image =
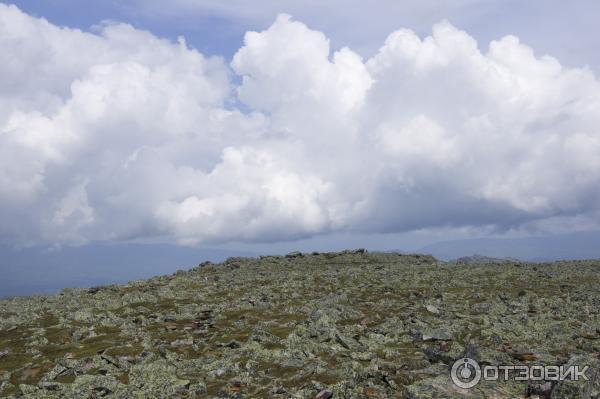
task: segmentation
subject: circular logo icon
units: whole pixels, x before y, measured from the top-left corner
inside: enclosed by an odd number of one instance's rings
[[[462,358],[455,361],[451,369],[451,379],[456,386],[467,389],[471,388],[477,385],[481,379],[482,373],[480,366],[474,359],[468,358]]]

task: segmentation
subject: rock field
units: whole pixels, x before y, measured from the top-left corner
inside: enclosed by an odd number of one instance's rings
[[[122,285],[64,290],[55,295],[0,300],[0,396],[34,398],[452,398],[600,398],[600,261],[576,261],[536,264],[514,261],[445,263],[425,255],[406,255],[358,251],[336,253],[292,254],[257,258],[231,258],[219,265],[206,262],[191,270]],[[483,381],[473,389],[459,389],[450,381],[450,368],[455,360],[468,355],[483,365],[539,364],[556,365],[588,365],[588,381],[543,382]]]

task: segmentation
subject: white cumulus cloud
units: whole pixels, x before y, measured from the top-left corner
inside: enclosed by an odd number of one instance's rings
[[[247,33],[243,44],[231,61],[204,56],[181,40],[174,43],[124,24],[103,24],[91,33],[57,26],[24,13],[13,6],[0,5],[0,240],[9,243],[73,244],[94,240],[124,240],[146,237],[170,237],[184,244],[289,240],[333,232],[391,232],[454,227],[512,229],[560,229],[597,228],[600,220],[600,83],[588,68],[564,68],[556,58],[539,55],[513,35],[498,39],[483,49],[472,37],[445,21],[434,26],[431,36],[422,38],[406,28],[391,33],[373,58],[365,60],[350,48],[332,49],[328,37],[283,14],[266,30]]]

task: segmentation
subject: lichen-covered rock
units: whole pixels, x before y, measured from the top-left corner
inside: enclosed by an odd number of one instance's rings
[[[590,399],[595,399],[600,398],[600,360],[598,356],[580,355],[574,355],[565,366],[579,366],[579,371],[583,372],[586,365],[585,377],[569,379],[557,383],[551,391],[551,399],[567,398]]]
[[[56,295],[0,300],[0,397],[53,398],[145,398],[149,397],[254,398],[313,398],[330,391],[334,398],[518,398],[522,397],[597,398],[600,343],[600,261],[577,261],[535,265],[504,260],[445,263],[428,256],[357,252],[293,254],[255,258],[231,258],[221,264],[204,263],[190,270],[122,285],[64,290]],[[449,370],[454,361],[467,355],[484,365],[589,363],[591,380],[551,384],[516,381],[501,382],[483,381],[474,389],[461,389],[452,384]]]

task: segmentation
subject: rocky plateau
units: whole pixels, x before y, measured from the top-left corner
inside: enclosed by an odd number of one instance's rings
[[[292,254],[254,258],[231,258],[220,264],[205,262],[189,270],[121,285],[65,290],[53,296],[17,297],[0,301],[0,396],[14,398],[488,398],[600,398],[600,261],[571,261],[533,264],[514,260],[442,262],[430,256],[354,251],[335,253]],[[588,365],[588,381],[483,381],[472,389],[457,388],[450,380],[450,369],[455,360],[470,356],[483,365]]]

